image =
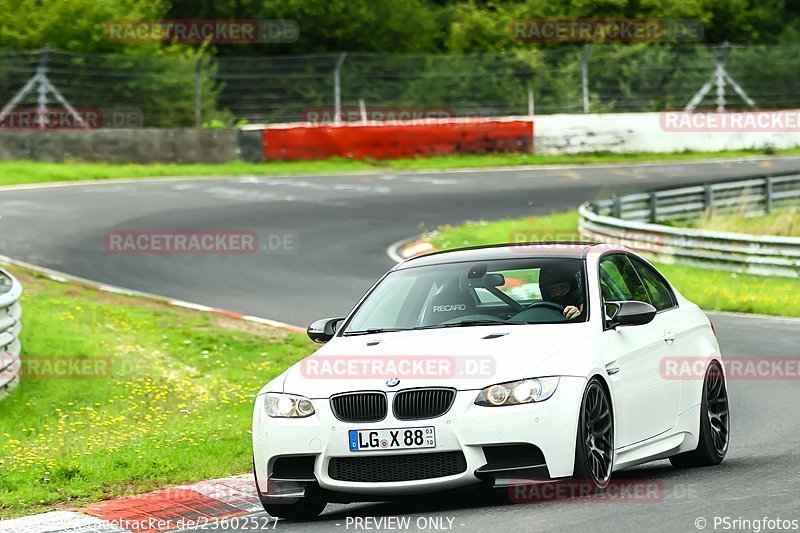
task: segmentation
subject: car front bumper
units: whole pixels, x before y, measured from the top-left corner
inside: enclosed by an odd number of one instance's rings
[[[253,442],[255,474],[262,496],[267,498],[296,497],[303,495],[303,487],[338,493],[370,497],[397,496],[453,489],[487,481],[499,486],[513,484],[514,480],[544,481],[571,476],[573,472],[578,414],[586,380],[580,377],[562,377],[554,395],[544,402],[502,407],[482,407],[474,404],[478,390],[459,391],[450,410],[440,417],[423,420],[396,420],[390,410],[385,420],[375,423],[349,423],[338,420],[333,414],[328,399],[314,399],[315,414],[306,418],[281,419],[268,417],[264,409],[264,395],[259,396],[256,401],[253,423]],[[455,474],[403,481],[360,482],[335,479],[331,476],[330,463],[335,458],[347,460],[354,457],[414,456],[401,460],[406,465],[419,459],[422,454],[462,452],[467,468]],[[413,428],[433,425],[436,436],[436,449],[352,452],[349,448],[348,430],[391,429]],[[531,459],[528,466],[520,462],[491,465],[484,448],[500,445],[533,445],[541,451],[540,460]],[[290,476],[274,471],[275,462],[282,457],[313,456],[313,473],[310,458],[308,472],[294,473]],[[395,392],[387,392],[390,407]]]

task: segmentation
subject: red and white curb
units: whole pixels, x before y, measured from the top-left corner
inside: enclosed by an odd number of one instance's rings
[[[16,266],[40,273],[52,280],[60,282],[76,282],[106,292],[149,299],[175,306],[211,313],[220,314],[247,321],[291,331],[305,333],[305,328],[265,318],[247,315],[224,309],[210,307],[205,305],[194,303],[140,291],[128,289],[113,285],[100,283],[95,281],[54,270],[11,258],[0,254],[0,264]]]
[[[78,509],[66,511],[57,511],[8,520],[0,522],[0,531],[7,533],[101,532],[117,533],[129,532],[151,533],[207,526],[216,529],[230,529],[225,526],[227,520],[263,511],[252,476],[245,475],[202,482],[191,485],[178,486],[132,497],[100,502]]]
[[[399,263],[411,258],[438,251],[425,237],[420,239],[409,241],[409,239],[403,239],[394,243],[387,248],[386,253],[394,262]]]
[[[433,252],[438,250],[428,241],[423,239],[409,244],[401,250],[401,256],[407,259]]]

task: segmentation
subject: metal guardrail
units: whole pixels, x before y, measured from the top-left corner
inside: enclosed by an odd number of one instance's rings
[[[0,268],[0,400],[4,397],[11,388],[17,384],[19,377],[21,347],[19,337],[21,326],[20,321],[22,310],[19,300],[22,294],[22,286],[14,277]]]
[[[708,210],[717,213],[741,213],[748,217],[769,213],[776,209],[800,205],[800,173],[784,173],[716,183],[619,196],[606,200],[587,202],[579,207],[581,235],[594,240],[621,244],[661,262],[676,262],[752,274],[800,277],[800,238],[754,235],[693,229],[657,224],[666,221],[683,221],[697,217]]]

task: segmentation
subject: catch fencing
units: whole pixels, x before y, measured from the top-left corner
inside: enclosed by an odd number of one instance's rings
[[[693,109],[787,109],[800,108],[800,45],[722,47],[702,44],[607,43],[601,44],[544,44],[518,43],[514,50],[500,53],[467,55],[447,54],[397,55],[347,52],[292,56],[174,55],[131,55],[80,53],[63,50],[0,51],[0,106],[5,106],[40,72],[71,106],[103,127],[217,127],[239,123],[345,122],[404,119],[409,115],[433,118],[520,116],[562,113],[633,113],[683,109],[691,103]],[[6,116],[2,128],[26,123],[37,110],[39,93],[36,83],[19,103],[17,115]],[[711,91],[698,103],[692,100],[714,77],[719,63],[751,102],[746,101],[727,78],[720,78],[723,94]],[[48,105],[63,108],[51,93]]]

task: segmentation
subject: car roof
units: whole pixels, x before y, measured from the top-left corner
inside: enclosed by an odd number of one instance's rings
[[[464,262],[541,257],[562,258],[584,259],[591,248],[600,244],[593,242],[582,242],[566,241],[561,242],[507,243],[460,248],[451,250],[437,251],[411,258],[397,265],[393,270],[441,264]]]

